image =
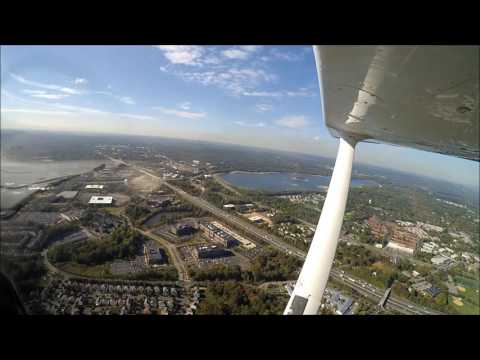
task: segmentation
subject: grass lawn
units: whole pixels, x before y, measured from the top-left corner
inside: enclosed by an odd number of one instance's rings
[[[108,207],[103,209],[106,212],[116,216],[119,216],[124,214],[125,208],[123,207]]]
[[[478,304],[474,304],[467,299],[462,299],[463,305],[464,306],[458,306],[453,303],[453,298],[450,294],[449,297],[449,302],[450,306],[457,310],[460,314],[465,315],[480,315],[480,307]]]
[[[379,288],[380,289],[385,289],[385,278],[381,277],[375,277],[371,275],[370,274],[372,270],[373,269],[362,267],[360,268],[350,268],[347,270],[345,275],[349,275],[347,274],[350,273],[355,276]]]
[[[480,287],[480,280],[478,279],[469,278],[462,276],[457,275],[456,277],[455,275],[455,281],[457,285],[460,285],[466,288],[479,289]]]

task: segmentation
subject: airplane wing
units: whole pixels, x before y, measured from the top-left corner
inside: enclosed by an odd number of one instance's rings
[[[478,114],[479,92],[479,46],[314,46],[314,51],[321,94],[323,119],[331,134],[340,139],[336,162],[318,225],[304,264],[284,313],[288,315],[317,314],[333,261],[342,224],[349,189],[355,145],[361,141],[389,143],[479,161],[479,119]]]
[[[333,135],[350,134],[360,138],[410,147],[479,161],[479,46],[315,46],[315,52],[318,75],[321,83],[324,112],[324,121]]]

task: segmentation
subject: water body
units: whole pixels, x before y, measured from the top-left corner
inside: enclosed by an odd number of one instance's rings
[[[20,162],[10,161],[2,159],[0,170],[0,182],[2,186],[8,186],[13,187],[25,185],[43,181],[48,182],[48,180],[60,177],[78,174],[92,170],[106,161],[92,160],[64,161],[50,161]],[[7,209],[12,207],[29,195],[34,192],[27,187],[15,189],[1,189],[1,196],[0,209]]]
[[[224,180],[235,186],[252,190],[256,190],[276,192],[289,191],[317,191],[325,189],[329,185],[331,177],[329,176],[299,174],[286,172],[269,173],[249,172],[240,172],[236,171],[220,175]],[[372,180],[360,179],[352,179],[351,185],[355,187],[364,186],[377,186],[378,184]]]

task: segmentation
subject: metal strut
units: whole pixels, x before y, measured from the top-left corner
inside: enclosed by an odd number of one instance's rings
[[[325,289],[334,258],[343,220],[350,183],[354,151],[357,140],[348,136],[342,136],[340,140],[336,161],[321,215],[308,253],[293,292],[285,309],[284,315],[314,315],[318,313],[323,293]]]

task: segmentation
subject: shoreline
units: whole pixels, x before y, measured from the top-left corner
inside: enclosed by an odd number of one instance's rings
[[[74,174],[54,177],[54,178],[40,180],[27,184],[23,184],[15,186],[10,186],[0,185],[0,191],[4,191],[7,192],[11,190],[25,189],[32,192],[25,194],[25,196],[12,204],[8,206],[4,207],[0,205],[0,211],[3,212],[11,211],[13,213],[9,217],[17,213],[24,205],[30,201],[35,194],[42,190],[38,189],[30,190],[28,188],[35,185],[43,184],[47,187],[48,186],[55,186],[63,182],[90,172],[98,169],[105,166],[105,161],[88,170]]]

